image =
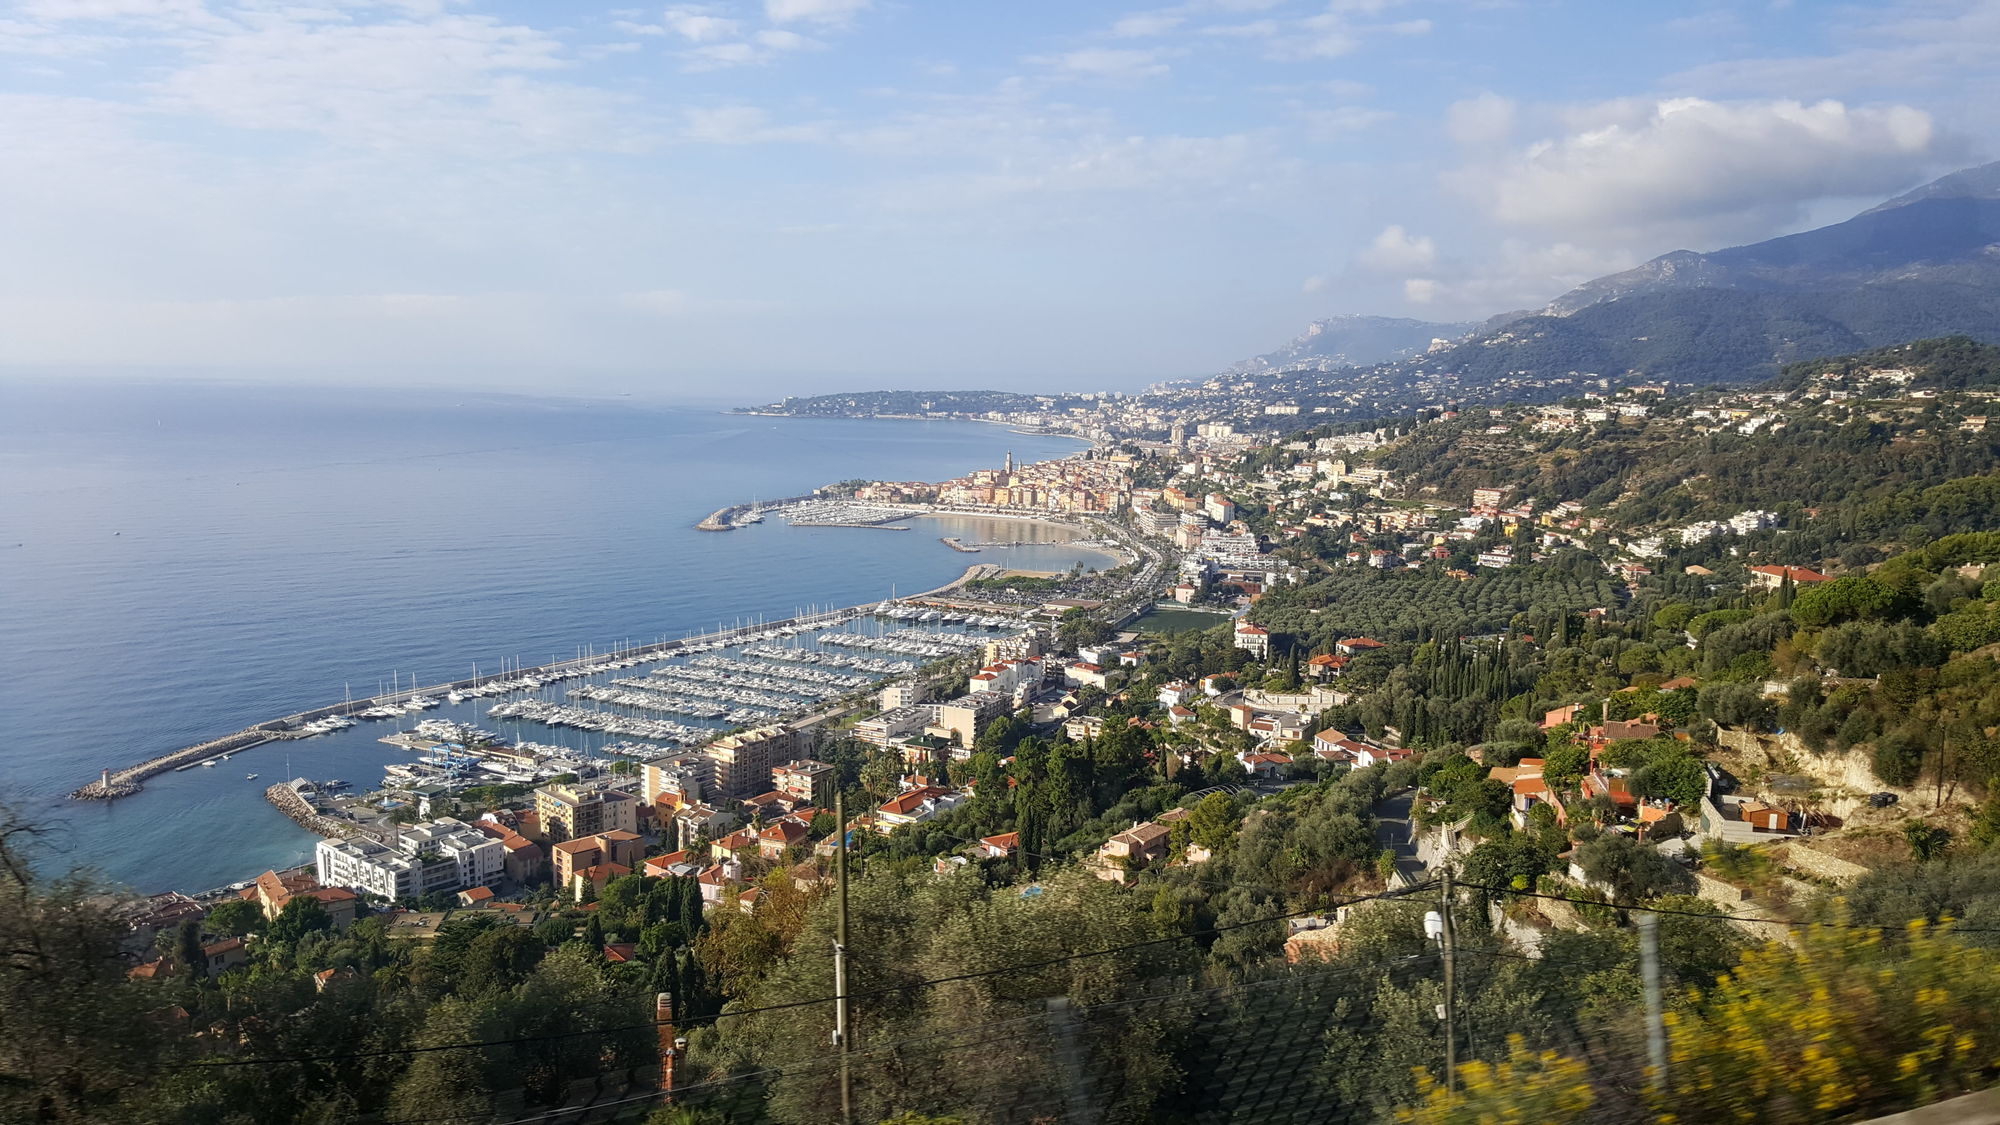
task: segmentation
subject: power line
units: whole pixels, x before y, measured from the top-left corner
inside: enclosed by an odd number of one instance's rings
[[[1189,874],[1189,881],[1210,886],[1259,891],[1280,898],[1290,897],[1289,893],[1270,886],[1218,879]],[[1047,853],[1029,851],[1017,846],[1015,850],[1020,854],[1059,864],[1078,862],[1078,856],[1060,856]],[[963,837],[933,829],[930,834],[966,844],[981,844],[983,840]]]
[[[1354,896],[1343,902],[1212,927],[1203,930],[1002,967],[884,987],[849,995],[852,999],[876,998],[935,986],[1034,970],[1064,963],[1178,942],[1318,913],[1332,906],[1342,906],[1369,900],[1399,897],[1429,888],[1427,883],[1376,895]],[[165,1065],[164,1069],[178,1070],[328,1062],[432,1053],[441,1051],[509,1046],[595,1035],[607,1035],[658,1028],[663,1021],[652,1020],[642,1023],[533,1036],[319,1055],[203,1060]],[[831,1003],[836,998],[829,996],[676,1019],[675,1026],[694,1026],[726,1019]]]
[[[856,1061],[894,1054],[918,1044],[933,1044],[925,1052],[962,1049],[965,1044],[937,1042],[978,1033],[980,1046],[1019,1041],[1046,1029],[1047,1012],[1035,1012],[1021,1016],[981,1022],[874,1044],[853,1054]],[[1076,1013],[1087,1014],[1152,1004],[1163,1007],[1181,1001],[1191,1002],[1223,994],[1242,994],[1331,977],[1347,977],[1378,971],[1380,964],[1334,965],[1322,969],[1201,989],[1153,993],[1079,1007]],[[837,1060],[823,1060],[813,1064],[766,1068],[709,1079],[667,1091],[653,1090],[580,1108],[586,1113],[670,1096],[676,1098],[753,1081],[832,1073],[838,1066]],[[485,1119],[491,1114],[479,1113],[379,1120],[376,1125],[416,1125],[420,1122]],[[499,1125],[521,1125],[576,1111],[578,1107],[560,1108],[509,1120]],[[1437,953],[1427,952],[1394,959],[1392,963],[1399,965],[1437,959]],[[1005,1028],[1017,1029],[1007,1034],[994,1035],[990,1032]]]
[[[1527,891],[1481,884],[1461,883],[1462,887],[1487,891],[1496,894],[1563,902],[1628,911],[1635,911],[1716,921],[1732,921],[1793,927],[1818,926],[1888,932],[1899,930],[1901,926],[1880,926],[1829,920],[1795,920],[1689,910],[1653,905],[1616,902]],[[1965,927],[1947,922],[1939,925],[1955,933],[2000,933],[2000,928],[1986,927]]]

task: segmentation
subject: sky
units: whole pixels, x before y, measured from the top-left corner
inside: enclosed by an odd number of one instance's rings
[[[1834,221],[1946,171],[2000,157],[2000,4],[1990,0],[1724,3],[1580,0],[1201,0],[1156,7],[1074,0],[733,0],[630,8],[567,0],[0,0],[0,376],[124,375],[607,391],[721,397],[893,387],[1124,388],[1211,373],[1339,312],[1465,320],[1543,304],[1572,285],[1677,248],[1714,249]]]

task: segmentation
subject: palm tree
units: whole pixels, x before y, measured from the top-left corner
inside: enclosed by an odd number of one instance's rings
[[[1904,834],[1917,863],[1926,863],[1942,855],[1950,845],[1952,837],[1948,830],[1919,821],[1911,821],[1905,825]]]

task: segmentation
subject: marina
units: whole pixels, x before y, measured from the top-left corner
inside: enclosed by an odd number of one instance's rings
[[[293,742],[340,734],[365,723],[400,724],[374,741],[414,756],[384,764],[380,793],[449,792],[478,784],[535,784],[565,773],[595,774],[619,758],[649,758],[702,744],[732,730],[779,721],[865,695],[888,679],[975,651],[989,639],[1026,628],[1024,616],[962,612],[912,604],[941,590],[914,599],[802,614],[784,620],[726,627],[676,640],[616,649],[534,667],[511,667],[445,684],[410,687],[287,717],[104,775],[71,795],[79,799],[109,799],[132,794],[147,777],[228,763],[233,755],[273,741]],[[602,736],[594,748],[522,736],[522,727]],[[292,799],[279,806],[298,821]]]
[[[67,827],[71,860],[146,890],[222,885],[246,868],[296,864],[312,841],[262,797],[263,787],[298,775],[348,777],[362,790],[380,781],[382,765],[415,756],[377,741],[430,717],[469,723],[516,742],[564,747],[593,758],[650,738],[487,718],[482,708],[527,696],[612,711],[562,694],[604,676],[502,695],[436,690],[457,682],[511,679],[576,659],[579,639],[601,654],[729,625],[740,610],[747,633],[804,605],[871,606],[898,585],[906,598],[953,581],[973,561],[924,536],[880,536],[788,528],[776,514],[724,536],[692,530],[705,513],[749,500],[791,497],[856,470],[911,480],[948,475],[1026,441],[974,423],[897,423],[764,419],[749,423],[768,450],[748,457],[742,424],[710,412],[524,398],[492,401],[400,391],[368,404],[306,390],[250,396],[191,387],[126,396],[127,412],[85,427],[90,397],[64,391],[0,424],[25,461],[0,492],[12,523],[39,528],[11,560],[9,719],[17,736],[0,771],[41,816]],[[132,800],[68,800],[79,786],[165,756],[164,769],[112,783]],[[439,705],[371,720],[351,713],[394,702],[394,669]],[[352,718],[357,725],[291,740],[263,726],[290,715]],[[1054,545],[983,559],[1045,569],[1070,565],[1073,553]],[[57,676],[47,653],[95,652],[93,671]],[[630,504],[580,505],[577,490],[634,490]],[[340,424],[293,431],[304,407]],[[1078,443],[1050,438],[1033,455],[1060,456]],[[699,730],[724,729],[707,720],[654,715]],[[639,677],[664,657],[617,673]]]

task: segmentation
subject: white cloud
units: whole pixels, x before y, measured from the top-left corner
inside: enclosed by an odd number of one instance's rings
[[[1970,109],[1979,105],[1980,92],[1995,89],[1993,59],[2000,50],[2000,7],[1987,0],[1903,0],[1899,2],[1831,8],[1823,19],[1828,37],[1841,46],[1821,53],[1789,52],[1783,56],[1728,59],[1699,66],[1667,79],[1666,88],[1707,94],[1726,93],[1794,97],[1847,96],[1862,91],[1902,90],[1925,86],[1950,90],[1958,103]]]
[[[778,51],[800,51],[825,49],[826,43],[788,30],[778,29],[767,29],[757,33],[754,40],[760,45]]]
[[[1933,149],[1937,135],[1928,113],[1902,105],[1851,108],[1836,101],[1717,102],[1688,98],[1654,102],[1630,100],[1583,107],[1570,112],[1567,134],[1537,143],[1488,167],[1467,168],[1456,177],[1461,188],[1482,201],[1498,221],[1517,226],[1626,237],[1645,232],[1708,232],[1723,236],[1760,233],[1799,216],[1804,205],[1816,199],[1886,192],[1909,184]]]
[[[773,125],[769,112],[759,107],[744,104],[690,109],[685,112],[682,138],[699,143],[738,145],[780,142],[795,143],[829,140],[828,130],[809,124]]]
[[[1186,16],[1177,12],[1164,10],[1155,12],[1137,13],[1123,17],[1113,23],[1111,33],[1115,38],[1142,38],[1163,35],[1175,29],[1185,22]]]
[[[1436,261],[1437,255],[1434,240],[1428,236],[1411,236],[1402,225],[1390,225],[1381,231],[1366,250],[1359,255],[1361,261],[1375,269],[1390,273],[1408,273],[1427,269]]]
[[[239,128],[304,132],[355,148],[376,149],[406,146],[453,150],[484,148],[512,151],[624,149],[638,142],[612,124],[617,97],[554,78],[570,64],[564,43],[543,31],[477,17],[452,15],[374,23],[322,21],[290,13],[250,20],[225,32],[188,31],[177,60],[151,87],[154,108],[203,117]]]
[[[765,0],[764,7],[767,18],[776,23],[803,21],[834,24],[843,23],[872,6],[872,0]]]
[[[746,65],[768,61],[773,53],[748,42],[727,42],[701,45],[682,54],[687,61],[683,69],[696,72]]]
[[[1296,60],[1333,58],[1350,54],[1361,46],[1359,34],[1343,16],[1330,11],[1300,21],[1274,43],[1274,52],[1277,57]]]
[[[1296,171],[1292,163],[1275,150],[1266,136],[1241,134],[1214,136],[1106,136],[1092,134],[1066,138],[1013,134],[1000,128],[955,140],[988,165],[971,171],[921,177],[883,195],[882,204],[894,211],[928,212],[1002,205],[1012,200],[1034,200],[1032,216],[1021,216],[1039,226],[1076,224],[1098,218],[1079,199],[1086,196],[1141,198],[1156,206],[1192,205],[1212,210],[1252,197]],[[1072,197],[1059,208],[1046,205],[1051,196]]]
[[[1490,92],[1484,92],[1474,97],[1455,102],[1447,109],[1447,132],[1456,143],[1466,146],[1487,146],[1505,143],[1511,139],[1515,125],[1516,107],[1512,99]]]
[[[741,20],[717,14],[728,10],[709,5],[669,7],[663,23],[691,46],[679,52],[684,70],[695,73],[770,63],[786,53],[823,50],[829,45],[825,41],[784,27],[768,26],[752,30]],[[853,14],[866,8],[869,4],[823,0],[773,0],[765,5],[767,17],[773,24],[807,22],[826,30],[838,30]]]
[[[1165,60],[1177,53],[1163,48],[1134,49],[1120,48],[1085,48],[1051,56],[1036,56],[1029,61],[1069,76],[1122,80],[1161,76],[1171,69]]]
[[[1301,292],[1310,294],[1322,292],[1328,287],[1329,281],[1325,275],[1311,275],[1304,279],[1301,285]]]
[[[1346,5],[1334,2],[1327,10],[1301,19],[1283,22],[1269,41],[1268,57],[1283,61],[1311,61],[1342,57],[1354,53],[1368,37],[1384,35],[1423,35],[1432,30],[1430,21],[1421,19],[1385,24],[1355,22],[1353,14],[1372,15],[1389,5],[1383,4]]]
[[[1482,317],[1501,311],[1539,308],[1558,295],[1586,281],[1631,267],[1642,257],[1622,249],[1598,249],[1567,242],[1545,244],[1519,239],[1504,239],[1477,260],[1439,260],[1420,277],[1406,278],[1402,287],[1405,301],[1429,307],[1436,315],[1467,318]]]
[[[703,43],[732,38],[741,32],[741,23],[736,20],[711,14],[703,9],[679,7],[666,9],[661,22],[666,29],[690,42]]]
[[[1268,38],[1276,35],[1281,27],[1276,20],[1264,19],[1244,23],[1211,25],[1201,29],[1201,35],[1230,38]]]
[[[201,0],[19,0],[12,8],[29,19],[59,21],[115,22],[136,21],[181,24],[210,22],[212,18]]]
[[[1341,106],[1328,109],[1298,108],[1295,112],[1304,127],[1309,139],[1320,142],[1333,141],[1374,127],[1394,119],[1397,115],[1388,111],[1366,106]]]

